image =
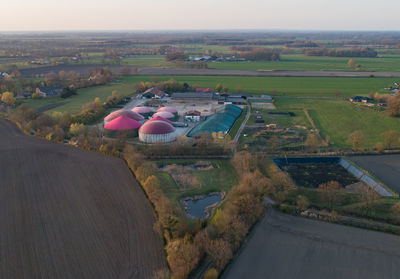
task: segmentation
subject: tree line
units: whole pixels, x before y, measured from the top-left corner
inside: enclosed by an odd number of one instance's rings
[[[378,53],[374,49],[366,47],[367,48],[360,48],[338,49],[316,48],[309,49],[311,48],[309,48],[305,49],[304,54],[307,56],[321,56],[342,57],[377,57]]]

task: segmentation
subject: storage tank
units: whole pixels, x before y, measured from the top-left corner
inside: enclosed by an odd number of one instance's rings
[[[104,131],[107,136],[114,137],[124,134],[130,137],[136,137],[138,134],[138,130],[141,126],[141,124],[137,121],[128,117],[124,116],[120,116],[110,121],[110,122],[104,125]]]
[[[176,135],[175,128],[170,124],[165,121],[159,120],[149,120],[142,125],[139,130],[139,139],[144,142],[149,143],[155,143],[160,142],[164,143],[173,141],[176,139]]]

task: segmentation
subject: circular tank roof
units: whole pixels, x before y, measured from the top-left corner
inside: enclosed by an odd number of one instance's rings
[[[172,122],[169,120],[162,117],[158,115],[156,115],[156,116],[152,118],[149,120],[147,121],[164,121],[172,125]]]
[[[116,118],[104,125],[104,128],[110,130],[132,130],[141,127],[141,124],[137,121],[128,117],[124,116],[120,116]]]
[[[140,114],[150,113],[153,112],[151,108],[144,106],[140,106],[133,108],[132,111]]]
[[[177,110],[174,108],[170,106],[166,106],[164,107],[160,107],[157,111],[157,112],[166,111],[173,113],[177,113]]]
[[[155,117],[159,116],[165,119],[168,119],[176,117],[173,115],[175,114],[170,113],[172,112],[164,111],[160,111],[156,113],[152,116]]]
[[[175,132],[175,128],[170,124],[164,121],[158,120],[154,120],[152,121],[150,120],[145,122],[139,130],[139,133],[146,134],[167,134]]]
[[[108,122],[120,116],[125,116],[138,121],[143,120],[144,118],[143,116],[133,111],[127,110],[118,110],[111,113],[106,117],[104,119],[105,122]]]

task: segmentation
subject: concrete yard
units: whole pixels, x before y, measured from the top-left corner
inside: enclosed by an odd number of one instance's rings
[[[223,277],[227,279],[245,279],[249,278],[256,279],[263,278],[286,279],[302,278],[313,279],[350,278],[354,279],[361,278],[375,279],[392,278],[400,278],[400,237],[393,235],[306,219],[284,214],[271,209],[254,230],[248,242]]]

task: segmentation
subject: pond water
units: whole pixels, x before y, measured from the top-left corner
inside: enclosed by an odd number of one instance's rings
[[[201,198],[187,198],[183,200],[183,202],[186,208],[186,212],[189,217],[196,219],[203,219],[209,216],[208,215],[209,210],[206,209],[209,207],[218,204],[222,199],[221,194],[217,194],[213,194],[205,196]]]

